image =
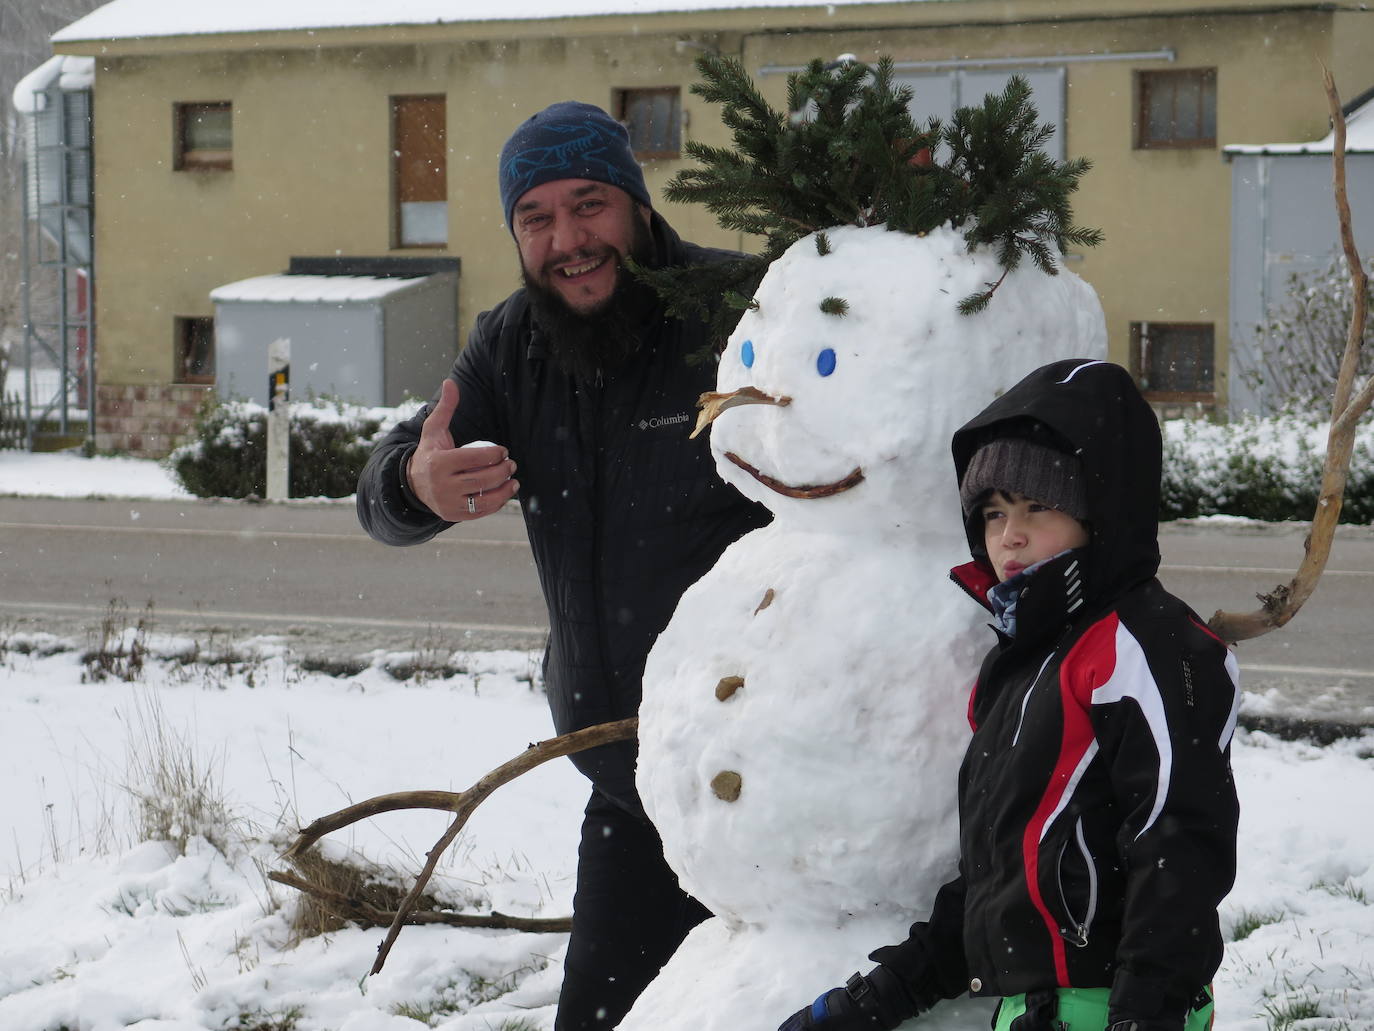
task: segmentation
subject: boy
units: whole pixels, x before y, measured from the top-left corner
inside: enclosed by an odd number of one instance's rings
[[[1237,805],[1228,752],[1239,703],[1236,660],[1186,605],[1166,592],[1156,578],[1161,438],[1156,418],[1123,368],[1104,362],[1076,359],[1051,364],[1030,374],[955,434],[952,448],[973,561],[953,571],[954,581],[995,614],[997,641],[982,664],[969,706],[973,735],[959,775],[960,858],[957,878],[940,888],[930,920],[913,925],[907,941],[872,952],[878,968],[826,993],[784,1022],[779,1031],[890,1029],[944,999],[963,994],[1000,997],[996,1031],[1200,1031],[1211,1023],[1210,981],[1221,961],[1222,945],[1216,909],[1234,881]]]

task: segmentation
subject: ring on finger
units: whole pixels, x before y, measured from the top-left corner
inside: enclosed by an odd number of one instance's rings
[[[477,495],[468,495],[467,500],[467,508],[469,514],[476,514],[477,510]]]

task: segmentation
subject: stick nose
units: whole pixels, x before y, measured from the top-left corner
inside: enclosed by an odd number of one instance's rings
[[[783,407],[790,405],[792,399],[787,396],[776,396],[768,394],[752,386],[746,386],[727,393],[709,392],[701,394],[698,400],[699,415],[695,427],[688,439],[695,438],[723,412],[729,408],[752,404],[765,404]]]

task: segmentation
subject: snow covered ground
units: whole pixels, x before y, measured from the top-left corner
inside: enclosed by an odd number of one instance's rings
[[[380,976],[364,978],[384,931],[350,928],[292,942],[296,892],[264,879],[266,870],[280,869],[283,830],[373,794],[411,788],[460,789],[550,731],[535,654],[494,652],[438,657],[465,670],[399,679],[386,671],[417,657],[377,652],[369,668],[342,677],[297,669],[271,637],[230,643],[151,638],[142,670],[133,681],[92,679],[80,653],[90,643],[0,630],[0,811],[7,831],[0,854],[0,1028],[16,1031],[222,1031],[413,1031],[426,1025],[458,1031],[546,1031],[551,1028],[564,936],[435,927],[407,927]],[[1230,944],[1217,984],[1221,1031],[1374,1027],[1374,736],[1320,748],[1241,731],[1233,755],[1243,805],[1239,879],[1221,914]],[[567,761],[557,760],[497,792],[481,809],[441,867],[436,886],[442,902],[462,911],[557,917],[569,913],[577,828],[586,787]],[[0,453],[0,494],[184,497],[156,462]],[[390,814],[329,838],[326,855],[385,864],[407,885],[445,825],[443,814]],[[159,768],[203,786],[210,819],[163,805],[142,808],[168,837],[186,839],[185,853],[164,841],[139,841],[137,795],[172,796],[155,783]]]
[[[190,497],[167,468],[155,461],[123,457],[100,456],[88,459],[74,452],[61,452],[34,454],[13,450],[0,450],[0,496],[11,495],[57,497],[123,497],[145,499],[177,499]]]
[[[43,654],[62,642],[41,637],[9,637],[0,664],[0,805],[7,828],[0,886],[0,1027],[15,1031],[136,1029],[397,1029],[423,1026],[397,1013],[439,1013],[449,1028],[550,1027],[563,935],[423,927],[406,928],[381,975],[362,982],[384,931],[346,929],[291,945],[296,891],[265,880],[266,870],[283,869],[281,831],[375,794],[417,788],[460,790],[550,732],[544,696],[530,680],[538,662],[526,653],[493,652],[453,657],[469,672],[427,681],[394,679],[382,665],[408,656],[383,656],[361,673],[339,678],[292,669],[272,640],[243,641],[237,666],[152,660],[137,681],[86,682],[79,651]],[[549,917],[570,912],[572,863],[585,788],[570,764],[556,761],[503,788],[473,818],[433,882],[443,902],[463,911]],[[400,813],[381,816],[327,840],[328,858],[372,861],[411,879],[448,823],[444,813]],[[143,818],[186,840],[184,854],[164,841],[136,841],[141,809],[133,794],[151,797]],[[184,652],[192,642],[161,638],[148,642],[155,653]],[[199,816],[179,796],[204,802]]]

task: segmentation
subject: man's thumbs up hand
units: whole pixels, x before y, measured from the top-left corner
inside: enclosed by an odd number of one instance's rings
[[[428,442],[436,449],[454,449],[455,443],[449,428],[458,406],[460,394],[457,384],[453,379],[445,378],[441,383],[439,399],[423,423],[421,434],[421,446]]]
[[[450,426],[461,400],[457,382],[447,377],[441,384],[439,399],[424,421],[419,441],[403,473],[412,492],[435,514],[449,522],[469,521],[495,512],[518,491],[519,483],[513,478],[516,467],[503,446],[480,446],[456,447]]]

